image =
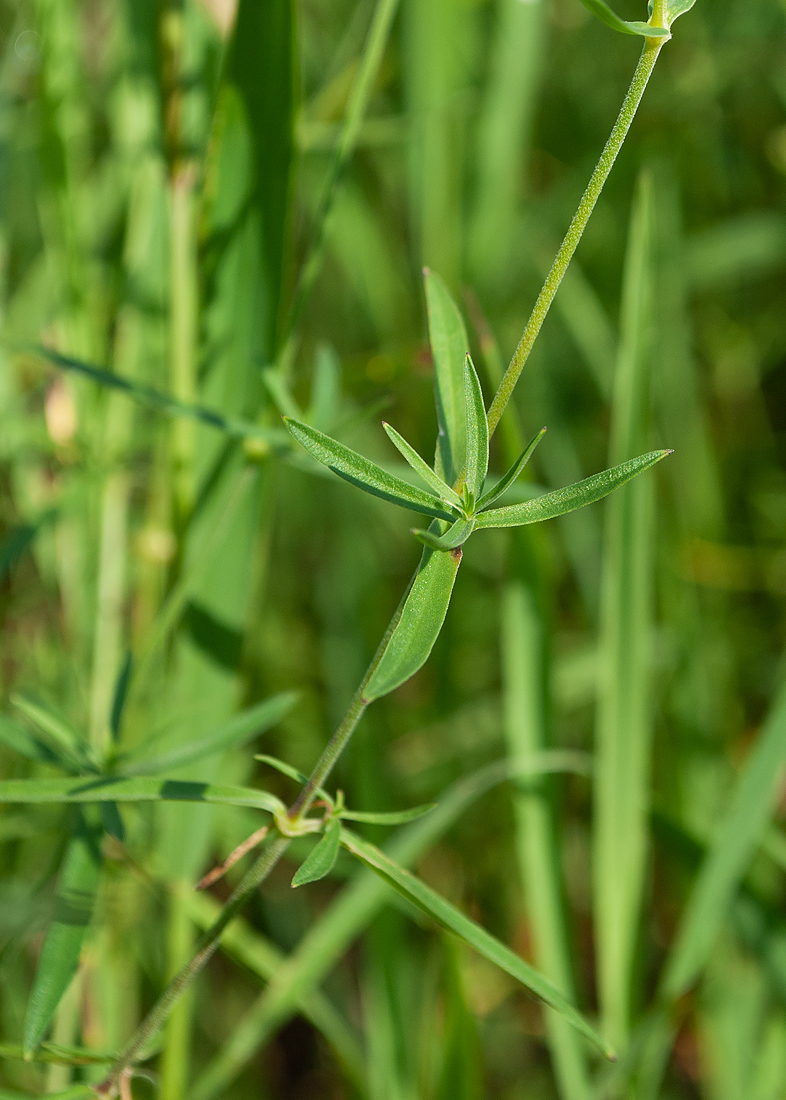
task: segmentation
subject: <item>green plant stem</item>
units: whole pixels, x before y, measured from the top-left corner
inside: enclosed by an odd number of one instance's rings
[[[489,433],[493,434],[508,403],[563,278],[632,123],[665,39],[647,38],[635,72],[618,117],[539,295],[521,338],[488,412]]]

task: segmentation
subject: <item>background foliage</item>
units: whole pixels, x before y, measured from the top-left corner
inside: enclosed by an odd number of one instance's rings
[[[343,128],[374,8],[365,0],[242,0],[234,23],[231,0],[4,0],[0,7],[0,310],[0,565],[1,778],[54,775],[51,755],[30,762],[14,752],[34,727],[11,699],[32,699],[66,724],[49,728],[50,747],[81,731],[92,752],[129,751],[149,738],[169,752],[217,728],[236,712],[286,690],[299,699],[254,745],[308,771],[346,707],[418,558],[405,515],[318,472],[280,430],[280,412],[302,417],[401,472],[379,424],[382,415],[427,455],[435,433],[421,266],[437,270],[460,301],[489,400],[620,104],[640,46],[595,21],[577,0],[404,0],[378,8],[393,23],[359,128]],[[676,450],[643,487],[520,535],[485,531],[469,543],[444,630],[425,669],[369,711],[335,777],[356,810],[395,810],[432,799],[488,762],[548,745],[596,753],[595,776],[500,788],[399,844],[424,879],[557,981],[624,1051],[659,997],[670,1004],[672,1036],[663,1096],[735,1100],[786,1096],[786,839],[778,822],[784,717],[773,707],[784,677],[786,350],[786,9],[774,0],[700,2],[678,24],[515,396],[517,411],[496,437],[491,467],[501,474],[518,440],[549,426],[532,462],[536,483],[553,489],[655,446]],[[291,891],[292,861],[282,863],[168,1024],[156,1069],[161,1097],[369,1097],[373,1100],[581,1097],[603,1094],[603,1068],[508,978],[421,919],[341,856],[329,880]],[[192,884],[260,823],[251,808],[180,805],[116,808],[100,815],[67,807],[5,805],[0,816],[0,1018],[6,1054],[20,1043],[43,936],[53,919],[72,935],[61,904],[74,860],[93,868],[97,897],[78,910],[89,926],[78,972],[54,1015],[53,1043],[117,1051],[230,889],[195,895]],[[183,778],[258,785],[290,798],[290,781],[236,748],[181,768]],[[8,1096],[50,1093],[102,1070],[6,1059],[0,1072]],[[47,360],[41,345],[130,380],[139,401]],[[721,892],[690,893],[712,839],[717,864],[737,869]],[[143,385],[221,414],[229,431],[162,407]],[[346,162],[326,221],[324,188]],[[619,1],[620,15],[641,20],[643,4]]]

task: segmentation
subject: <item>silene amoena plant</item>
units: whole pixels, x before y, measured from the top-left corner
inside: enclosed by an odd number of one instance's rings
[[[517,503],[503,503],[545,433],[539,432],[502,477],[489,477],[489,445],[569,263],[632,122],[660,52],[671,36],[672,25],[696,0],[650,0],[648,22],[623,21],[603,0],[582,0],[586,7],[614,30],[644,38],[643,51],[619,115],[498,390],[487,410],[460,313],[439,275],[425,271],[429,334],[434,366],[438,432],[434,463],[429,463],[388,423],[383,427],[420,484],[395,476],[306,422],[286,417],[289,436],[317,462],[358,488],[426,518],[429,526],[412,532],[423,548],[417,569],[340,724],[308,777],[273,757],[259,758],[300,784],[300,792],[289,807],[267,791],[166,778],[167,772],[248,740],[280,719],[292,704],[292,696],[279,696],[246,711],[207,737],[166,754],[149,745],[100,758],[77,733],[28,699],[16,701],[37,734],[4,726],[4,740],[28,758],[61,768],[63,778],[0,782],[0,802],[77,803],[86,808],[61,876],[56,912],[43,946],[25,1021],[24,1056],[52,1058],[44,1040],[60,1000],[77,967],[98,873],[94,854],[105,832],[118,833],[117,803],[194,800],[252,807],[267,815],[267,821],[200,884],[207,886],[253,849],[262,848],[185,967],[172,979],[100,1084],[75,1086],[59,1096],[130,1096],[130,1080],[155,1051],[155,1039],[173,1007],[213,955],[226,928],[298,836],[313,836],[316,843],[291,882],[297,888],[328,875],[342,847],[435,921],[529,989],[579,1031],[605,1058],[615,1059],[611,1047],[549,980],[387,854],[350,829],[353,822],[395,826],[438,811],[429,806],[392,814],[360,813],[347,808],[342,795],[325,789],[333,769],[368,705],[402,685],[425,664],[443,625],[467,540],[486,529],[517,527],[551,519],[597,501],[654,465],[671,452],[657,449],[569,486]],[[207,409],[186,408],[166,395],[125,383],[118,377],[52,354],[50,358],[63,369],[76,369],[172,415],[193,415],[254,444],[270,436],[253,425],[225,422]],[[557,759],[515,761],[498,770],[497,780],[572,766]],[[119,725],[131,671],[127,667],[120,678],[112,722]]]

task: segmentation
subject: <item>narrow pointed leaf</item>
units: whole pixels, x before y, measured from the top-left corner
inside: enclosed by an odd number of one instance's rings
[[[462,508],[462,500],[446,482],[428,466],[426,462],[404,438],[387,423],[383,421],[383,427],[388,436],[404,458],[421,479],[436,493],[442,498],[449,501],[458,508]]]
[[[286,427],[297,441],[319,462],[350,483],[363,490],[400,506],[431,516],[452,520],[454,517],[436,497],[412,486],[385,471],[374,463],[315,429],[289,418],[285,418]]]
[[[251,788],[177,779],[145,777],[133,778],[103,776],[94,778],[23,779],[0,781],[0,803],[60,804],[77,803],[174,801],[199,802],[252,807],[275,814],[286,809],[282,801],[268,792]]]
[[[424,269],[430,343],[434,365],[437,410],[439,431],[435,467],[438,473],[450,484],[454,484],[464,468],[466,460],[465,437],[464,361],[468,350],[467,336],[461,315],[443,281],[428,269]]]
[[[572,485],[524,503],[484,512],[477,516],[477,528],[521,526],[550,519],[562,515],[599,500],[640,473],[652,466],[672,452],[668,450],[660,450],[643,455]]]
[[[527,464],[537,446],[543,437],[547,429],[544,427],[530,442],[516,461],[493,488],[478,501],[477,508],[478,513],[487,508],[506,492],[516,480]]]
[[[340,841],[345,848],[384,879],[395,889],[444,928],[448,929],[488,960],[503,969],[571,1023],[607,1058],[614,1058],[613,1052],[602,1038],[581,1015],[540,972],[531,967],[505,945],[379,849],[342,828]]]
[[[638,21],[629,21],[623,20],[602,0],[581,0],[585,7],[589,9],[594,15],[611,28],[625,34],[649,37],[669,37],[669,31],[659,28],[651,27],[646,23]]]
[[[389,693],[402,684],[418,671],[427,659],[444,623],[462,553],[459,548],[446,553],[425,549],[416,575],[408,595],[400,618],[381,659],[365,688],[364,697],[368,702]]]
[[[330,873],[336,861],[340,847],[341,837],[341,827],[339,819],[332,819],[328,825],[326,831],[292,879],[292,886],[296,887],[322,879]]]
[[[489,449],[489,432],[481,386],[470,356],[466,354],[464,372],[466,412],[466,485],[475,500],[481,495],[488,469]]]
[[[387,812],[369,812],[342,810],[340,815],[342,820],[347,820],[383,826],[394,826],[411,822],[416,820],[435,809],[437,803],[429,803],[405,811]]]
[[[285,762],[266,754],[255,754],[254,759],[267,764],[276,770],[294,780],[301,785],[305,785],[308,781],[308,777],[302,772]],[[322,788],[317,788],[317,796],[332,806],[335,800]]]
[[[153,747],[149,743],[121,760],[118,770],[124,777],[159,774],[165,770],[172,770],[219,752],[242,747],[252,739],[278,723],[291,710],[298,698],[296,693],[288,692],[279,694],[241,712],[212,732],[189,743],[177,746],[167,752],[153,753]]]
[[[24,1052],[33,1052],[43,1039],[61,999],[77,970],[85,933],[92,916],[101,863],[100,844],[102,829],[96,818],[86,819],[80,815],[79,825],[67,847],[55,898],[53,919],[45,938],[27,1008],[24,1027]]]
[[[77,733],[61,718],[25,696],[13,695],[11,701],[45,736],[50,747],[65,764],[77,769],[94,766],[88,747]]]
[[[428,530],[412,529],[413,534],[417,540],[430,549],[443,552],[455,549],[463,544],[474,531],[476,523],[474,517],[467,519],[458,519],[441,537]]]
[[[49,746],[33,736],[25,729],[4,715],[0,715],[0,742],[13,751],[28,759],[38,762],[50,764],[59,762],[61,760]]]

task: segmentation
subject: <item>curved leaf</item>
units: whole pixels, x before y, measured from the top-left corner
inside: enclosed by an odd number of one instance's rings
[[[460,509],[463,505],[462,500],[447,483],[432,470],[414,448],[394,429],[387,423],[383,421],[383,427],[390,439],[411,467],[430,488],[442,498],[447,500]]]
[[[388,812],[370,812],[342,810],[340,815],[341,819],[383,826],[395,826],[408,823],[418,819],[436,808],[437,803],[429,803],[408,810]]]
[[[475,529],[475,518],[459,519],[440,537],[429,531],[418,529],[412,529],[412,533],[417,540],[430,549],[437,551],[446,551],[455,549],[464,544]]]
[[[646,23],[638,21],[627,21],[620,19],[604,0],[581,0],[585,7],[589,9],[594,15],[611,28],[625,34],[649,37],[670,37],[669,31],[661,28],[651,27]]]
[[[481,494],[488,470],[489,448],[489,434],[485,408],[480,382],[469,354],[465,357],[464,376],[466,415],[466,486],[475,501]]]
[[[477,505],[477,512],[483,511],[507,491],[516,480],[527,464],[535,449],[543,437],[547,429],[544,427],[531,441],[516,461],[491,490],[480,499]]]
[[[455,518],[435,496],[417,488],[390,474],[374,463],[319,431],[291,418],[283,418],[287,429],[312,457],[351,484],[385,500],[430,516],[451,520]]]
[[[364,699],[368,702],[389,693],[402,684],[418,671],[426,661],[443,625],[462,555],[460,549],[437,553],[426,548],[396,628],[393,632],[383,655],[364,691]]]
[[[340,821],[336,818],[330,821],[324,834],[294,876],[291,885],[295,887],[320,880],[328,875],[332,869],[336,861],[340,847],[341,833]]]
[[[696,0],[667,0],[666,5],[666,19],[670,27],[675,19],[689,10],[694,6]]]
[[[670,454],[671,450],[660,450],[640,456],[572,485],[523,503],[481,513],[477,518],[477,528],[519,526],[551,519],[597,501]]]
[[[466,460],[466,435],[464,363],[468,348],[468,342],[462,317],[442,279],[425,267],[424,272],[430,343],[434,365],[437,413],[439,430],[435,465],[436,471],[448,482],[454,485],[464,468]]]

